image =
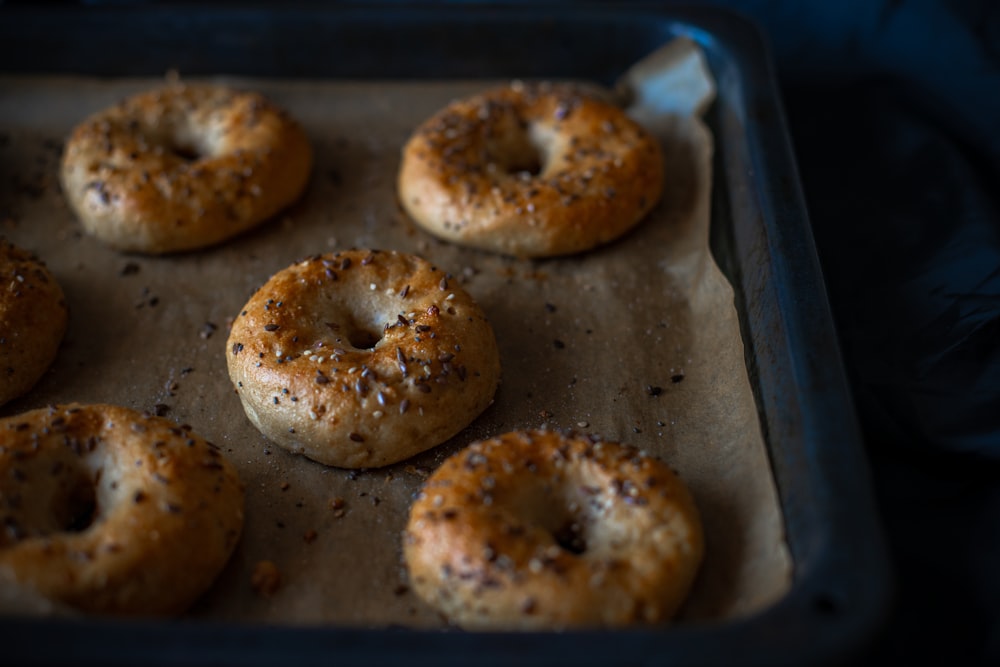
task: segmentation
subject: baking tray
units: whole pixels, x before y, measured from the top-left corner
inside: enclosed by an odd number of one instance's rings
[[[282,6],[167,5],[36,8],[13,6],[0,7],[0,72],[15,74],[78,74],[102,76],[159,76],[171,68],[192,76],[225,73],[238,76],[347,79],[468,78],[584,78],[610,84],[630,65],[673,37],[688,36],[703,48],[719,89],[708,119],[716,141],[712,203],[712,251],[735,288],[749,371],[772,464],[794,569],[791,590],[771,607],[740,620],[677,625],[670,628],[509,635],[389,629],[250,626],[202,620],[144,621],[4,618],[0,624],[6,654],[14,664],[227,664],[318,663],[550,664],[569,661],[578,664],[813,664],[842,662],[856,656],[879,629],[887,609],[891,581],[875,514],[858,428],[854,418],[773,75],[762,39],[748,22],[715,8],[636,4],[428,5],[390,3],[372,7],[347,4]]]

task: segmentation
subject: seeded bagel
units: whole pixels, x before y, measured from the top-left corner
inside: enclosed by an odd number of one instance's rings
[[[37,382],[54,361],[67,327],[68,311],[63,291],[51,272],[36,256],[0,237],[0,406],[28,392]]]
[[[76,127],[67,141],[60,168],[63,192],[85,231],[120,251],[157,254],[197,249],[222,242],[269,219],[298,199],[307,185],[312,165],[312,150],[304,131],[287,113],[257,93],[216,85],[179,83],[136,95],[93,115]]]
[[[117,615],[173,615],[184,611],[210,586],[229,559],[243,527],[243,489],[237,474],[220,450],[196,434],[163,418],[146,415],[120,406],[71,404],[38,409],[0,420],[0,519],[6,529],[0,533],[0,586],[4,581],[58,605],[86,612]]]
[[[398,180],[400,203],[414,221],[430,233],[451,242],[513,256],[544,257],[579,253],[612,241],[638,224],[661,199],[664,176],[663,156],[658,141],[619,108],[576,87],[544,83],[506,85],[451,104],[423,123],[404,146]]]
[[[446,441],[471,423],[491,403],[500,379],[500,358],[493,330],[481,308],[447,273],[413,254],[367,250],[353,250],[308,258],[276,273],[253,295],[235,319],[227,343],[228,372],[249,419],[267,437],[283,447],[328,465],[348,468],[377,467],[400,461]]]
[[[411,509],[403,538],[403,551],[411,583],[417,595],[460,627],[477,630],[543,630],[591,627],[614,627],[668,621],[685,600],[700,566],[704,549],[702,527],[695,503],[684,482],[665,464],[631,447],[584,436],[547,431],[518,431],[471,444],[445,461],[426,481]]]

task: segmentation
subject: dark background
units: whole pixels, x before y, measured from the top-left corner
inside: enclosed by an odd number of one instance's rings
[[[751,17],[766,35],[772,49],[826,284],[873,472],[877,500],[896,578],[893,614],[876,647],[872,662],[906,660],[952,664],[1000,663],[1000,301],[1000,2],[971,0],[860,0],[803,3],[786,0],[717,2]]]

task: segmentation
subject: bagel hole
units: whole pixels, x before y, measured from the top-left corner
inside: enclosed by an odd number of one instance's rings
[[[514,160],[509,161],[506,165],[506,170],[508,174],[516,176],[523,176],[534,177],[540,175],[542,168],[542,159],[540,153],[535,149],[530,155],[526,152],[518,154]]]
[[[6,546],[27,539],[63,533],[77,533],[85,531],[93,524],[97,516],[98,506],[96,485],[86,470],[65,461],[55,460],[39,457],[35,466],[28,466],[19,471],[25,481],[12,488],[0,487],[0,513],[2,521],[0,528],[0,546]],[[26,484],[31,486],[31,501],[26,500],[27,491]]]
[[[552,532],[554,538],[557,544],[565,550],[576,555],[585,554],[587,547],[584,531],[581,525],[575,521],[568,521]]]
[[[539,176],[544,169],[547,160],[549,139],[536,129],[534,125],[529,125],[519,121],[516,126],[507,130],[502,141],[496,140],[490,148],[491,157],[508,175],[523,178],[530,178]]]
[[[204,157],[204,154],[193,145],[185,144],[171,144],[170,149],[171,153],[176,157],[186,162],[194,162]]]
[[[63,489],[63,493],[54,499],[53,513],[57,520],[57,524],[62,531],[74,533],[82,532],[91,526],[95,518],[97,507],[96,487],[86,475],[80,475],[71,480]]]
[[[374,348],[382,338],[381,332],[376,332],[363,327],[352,327],[347,333],[347,338],[350,345],[359,350],[369,350]]]
[[[25,539],[67,533],[81,533],[89,528],[97,517],[97,490],[86,472],[68,466],[62,467],[58,461],[46,475],[45,483],[36,486],[35,491],[38,495],[30,504],[21,503],[15,508],[8,506],[8,512],[3,518],[3,531],[0,535],[0,547],[15,544]],[[13,498],[21,495],[19,490],[12,493]],[[33,473],[28,479],[38,479]],[[0,489],[0,497],[5,490]]]
[[[560,549],[576,556],[586,554],[591,546],[588,542],[592,536],[588,534],[594,522],[586,507],[566,485],[534,484],[521,485],[505,502],[512,506],[515,514],[524,518],[529,522],[543,529]]]

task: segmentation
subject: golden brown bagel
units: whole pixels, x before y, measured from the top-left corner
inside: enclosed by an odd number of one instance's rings
[[[137,95],[89,117],[75,129],[67,142],[62,160],[61,180],[65,196],[86,231],[118,250],[155,254],[195,249],[219,243],[265,221],[295,201],[306,187],[312,166],[312,152],[304,131],[284,112],[260,95],[215,85],[175,84]]]
[[[670,619],[687,596],[703,556],[703,536],[699,516],[689,491],[667,465],[620,444],[546,431],[509,433],[474,444],[448,458],[427,480],[411,510],[403,541],[404,554],[414,592],[456,624],[467,629],[507,630],[621,626],[632,623],[653,623]]]
[[[664,169],[661,148],[655,139],[617,107],[567,85],[515,84],[452,103],[421,125],[404,147],[397,186],[402,206],[417,223],[431,233],[453,242],[513,256],[542,257],[577,253],[614,240],[636,225],[658,203],[663,189]]]
[[[473,421],[491,402],[500,378],[499,353],[492,329],[480,307],[448,274],[416,256],[394,252],[353,250],[309,258],[278,272],[253,295],[234,322],[227,343],[228,371],[250,421],[267,437],[287,449],[331,466],[354,468],[385,466],[445,442]]]
[[[54,360],[67,327],[68,313],[63,291],[48,268],[34,255],[0,238],[0,406],[21,395],[35,385]]]
[[[171,614],[183,611],[207,589],[225,565],[241,533],[243,521],[243,491],[236,472],[213,444],[163,418],[148,416],[119,406],[74,404],[39,409],[0,420],[0,519],[4,529],[0,534],[0,586],[19,586],[53,602],[88,612],[111,614]]]

